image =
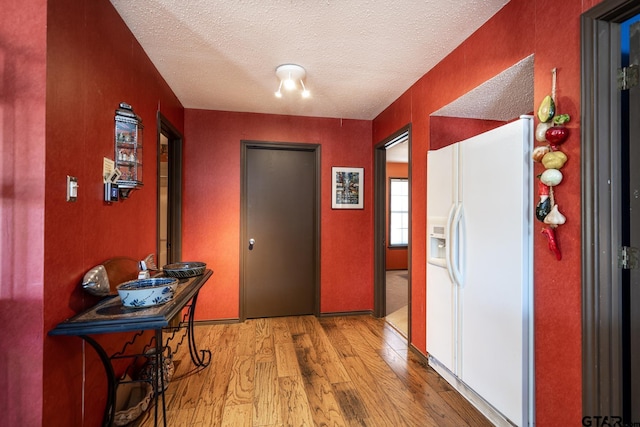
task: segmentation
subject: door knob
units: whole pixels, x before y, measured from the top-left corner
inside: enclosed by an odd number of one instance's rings
[[[254,246],[255,242],[255,239],[251,238],[250,240],[249,238],[249,250],[252,250]]]

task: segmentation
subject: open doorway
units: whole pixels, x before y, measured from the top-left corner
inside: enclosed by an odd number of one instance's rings
[[[158,160],[157,171],[157,210],[158,214],[157,245],[157,265],[161,267],[168,264],[181,261],[182,236],[181,231],[182,187],[182,136],[162,114],[158,113],[157,146],[157,156]]]
[[[376,158],[376,274],[376,311],[376,316],[385,318],[388,323],[408,339],[410,339],[410,227],[411,222],[410,197],[410,127],[407,126],[377,145],[375,154]]]

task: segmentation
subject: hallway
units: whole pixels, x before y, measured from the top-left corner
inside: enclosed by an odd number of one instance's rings
[[[386,273],[386,321],[400,332],[405,338],[408,337],[408,270],[388,270]]]

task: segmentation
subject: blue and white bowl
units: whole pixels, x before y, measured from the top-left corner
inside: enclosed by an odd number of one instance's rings
[[[163,304],[173,299],[175,293],[179,282],[177,278],[151,278],[147,279],[139,279],[125,282],[117,286],[117,290],[122,302],[125,307],[140,308],[144,308]]]

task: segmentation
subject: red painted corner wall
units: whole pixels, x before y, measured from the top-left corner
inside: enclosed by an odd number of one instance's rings
[[[44,254],[40,262],[44,267],[43,350],[42,425],[61,426],[99,425],[106,400],[105,374],[94,350],[77,337],[50,337],[46,335],[56,324],[96,303],[97,299],[82,291],[80,284],[85,273],[94,266],[118,255],[139,259],[156,251],[157,152],[156,147],[157,111],[161,112],[179,131],[183,132],[183,107],[108,0],[57,0],[48,2],[46,26],[47,48],[46,100],[40,108],[46,109],[46,174],[44,208]],[[114,159],[114,114],[120,102],[128,102],[142,119],[145,130],[142,142],[143,188],[133,192],[127,200],[109,204],[103,201],[102,167],[104,158]],[[119,350],[131,335],[104,334],[95,337],[110,355]],[[79,190],[77,202],[66,202],[66,175],[78,177]]]
[[[185,116],[183,222],[183,258],[204,261],[215,271],[209,284],[201,290],[198,302],[197,319],[238,319],[239,313],[240,229],[240,140],[311,143],[321,145],[321,302],[321,313],[373,310],[373,148],[371,144],[371,121],[300,117],[186,109]],[[331,210],[331,170],[332,166],[365,167],[365,193],[364,210]]]
[[[534,238],[536,424],[542,426],[581,425],[582,376],[581,355],[581,270],[580,129],[580,15],[600,1],[510,0],[500,11],[378,116],[373,123],[373,142],[381,140],[410,122],[412,126],[412,278],[412,345],[427,353],[425,304],[426,284],[424,267],[426,252],[426,151],[431,147],[436,148],[441,142],[433,140],[431,114],[529,55],[534,54],[534,102],[530,111],[535,111],[545,95],[551,92],[551,68],[558,69],[558,111],[571,114],[571,137],[562,148],[570,159],[563,169],[565,178],[556,193],[559,206],[569,220],[557,231],[563,255],[561,262],[555,260],[537,226]]]
[[[506,122],[489,120],[436,116],[431,116],[430,121],[430,150],[435,150],[472,137],[506,124]]]

